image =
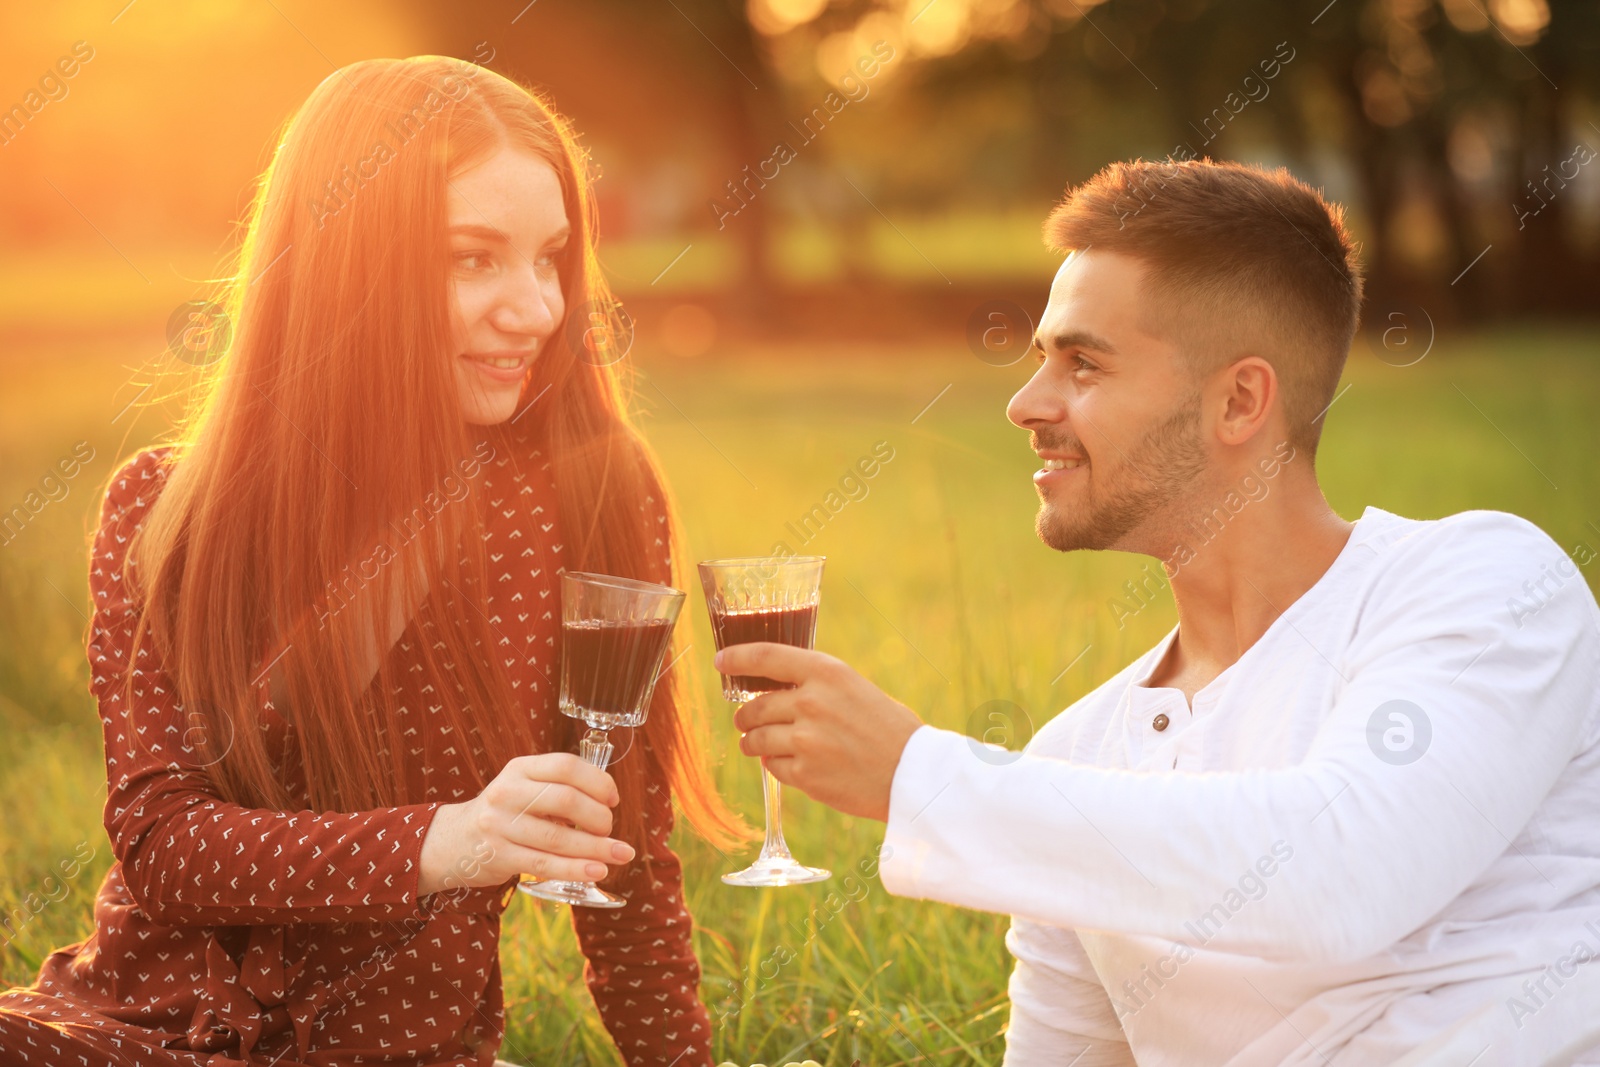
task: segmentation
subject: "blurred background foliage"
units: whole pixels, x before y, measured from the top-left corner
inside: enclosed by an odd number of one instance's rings
[[[1040,244],[1038,222],[1062,190],[1115,158],[1199,155],[1287,166],[1348,206],[1372,277],[1373,306],[1422,305],[1441,326],[1533,315],[1595,315],[1600,278],[1600,110],[1600,6],[1589,0],[570,0],[493,0],[464,6],[366,0],[334,5],[278,0],[71,0],[9,8],[0,49],[0,109],[24,100],[38,76],[81,39],[95,51],[58,98],[3,134],[0,193],[15,209],[1,216],[0,317],[49,319],[65,305],[85,327],[187,297],[227,248],[281,123],[321,77],[357,58],[430,52],[466,57],[549,92],[584,132],[599,180],[606,262],[655,343],[681,356],[707,351],[719,333],[891,334],[954,322],[983,295],[1039,302],[1053,260]],[[80,298],[84,253],[102,265],[94,302]]]

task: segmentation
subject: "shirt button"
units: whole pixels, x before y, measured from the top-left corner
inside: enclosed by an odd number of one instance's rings
[[[1170,719],[1164,712],[1154,717],[1152,724],[1153,729],[1159,732],[1164,731],[1170,723]]]

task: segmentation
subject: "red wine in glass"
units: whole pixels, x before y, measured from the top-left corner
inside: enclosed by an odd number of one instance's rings
[[[765,607],[734,609],[711,609],[709,613],[717,649],[750,642],[776,642],[809,649],[813,645],[817,621],[818,605],[814,603],[798,606]],[[787,683],[781,683],[765,676],[728,676],[725,685],[725,699],[745,701],[760,693],[790,687]]]
[[[664,619],[614,621],[589,619],[563,622],[563,680],[561,706],[563,713],[583,720],[592,728],[602,729],[643,724],[648,695],[672,635],[674,622]]]

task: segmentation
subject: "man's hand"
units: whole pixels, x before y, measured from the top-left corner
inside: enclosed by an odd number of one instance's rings
[[[887,821],[892,780],[906,742],[922,723],[914,712],[897,702],[836,657],[779,643],[756,642],[726,647],[715,658],[717,669],[728,675],[764,677],[796,684],[798,688],[768,692],[743,705],[735,715],[735,724],[743,733],[740,751],[763,759],[771,775],[842,812]]]

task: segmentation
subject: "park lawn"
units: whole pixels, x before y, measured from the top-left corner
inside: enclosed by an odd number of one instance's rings
[[[1036,543],[1027,435],[1004,421],[1003,406],[1030,366],[988,367],[957,346],[893,347],[820,343],[730,351],[670,363],[644,352],[636,397],[646,432],[661,453],[682,513],[692,558],[769,552],[775,543],[828,556],[818,647],[849,660],[934,723],[1018,746],[1059,711],[1156,641],[1175,621],[1170,595],[1129,597],[1124,582],[1150,588],[1146,559],[1121,553],[1057,555]],[[47,951],[91,931],[90,901],[111,856],[99,822],[104,791],[98,732],[82,651],[86,544],[100,492],[115,461],[157,436],[178,401],[122,411],[141,388],[135,347],[103,341],[17,349],[0,356],[0,509],[20,501],[52,465],[86,440],[96,457],[0,554],[0,806],[0,909],[31,915],[0,953],[0,982],[28,982]],[[747,856],[724,857],[681,827],[677,836],[712,1016],[726,1015],[713,1046],[718,1059],[775,1063],[810,1057],[827,1064],[998,1063],[1006,1018],[1006,918],[889,897],[871,873],[882,827],[839,815],[790,792],[786,820],[790,844],[802,861],[834,869],[833,882],[772,892],[725,887],[716,876]],[[1490,507],[1526,515],[1582,560],[1600,545],[1600,476],[1592,460],[1600,440],[1600,333],[1550,328],[1439,338],[1426,358],[1409,368],[1386,365],[1358,342],[1316,460],[1330,502],[1348,519],[1370,504],[1417,518]],[[564,910],[519,896],[508,911],[502,948],[509,1028],[504,1056],[551,1065],[615,1062],[581,979],[582,964]],[[737,753],[727,707],[713,693],[709,632],[697,592],[691,599],[687,635],[713,731],[721,788],[754,822],[760,819],[758,775]],[[864,490],[842,479],[865,457],[879,461]],[[145,399],[178,393],[183,379],[169,375]],[[60,869],[90,848],[94,857],[71,879]]]

